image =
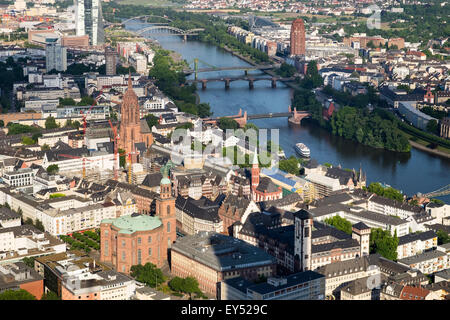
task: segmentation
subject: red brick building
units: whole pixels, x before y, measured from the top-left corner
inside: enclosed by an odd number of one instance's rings
[[[302,19],[297,19],[295,20],[294,20],[291,27],[290,38],[290,54],[293,55],[304,55],[306,52],[306,36],[304,22]]]
[[[33,269],[30,268],[22,262],[17,262],[15,263],[0,265],[0,292],[8,290],[17,290],[21,289],[25,290],[31,294],[36,297],[37,300],[40,300],[44,292],[44,288],[43,277]]]
[[[129,273],[131,266],[139,264],[144,265],[149,262],[161,267],[167,258],[167,253],[161,249],[162,245],[162,240],[163,226],[161,220],[157,217],[137,214],[133,214],[128,216],[124,216],[114,219],[107,219],[103,220],[100,227],[101,231],[101,252],[100,261],[112,263],[118,272]]]

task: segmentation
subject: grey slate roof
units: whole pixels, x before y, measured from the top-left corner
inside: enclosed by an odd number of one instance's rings
[[[179,196],[176,199],[175,204],[176,208],[194,218],[209,221],[216,223],[220,222],[220,219],[218,215],[218,211],[219,205],[205,197],[201,197],[200,199],[196,200],[190,197],[186,198]]]
[[[398,238],[399,240],[399,245],[401,245],[419,240],[424,241],[437,237],[436,233],[435,232],[430,230],[430,231],[423,232],[417,233],[411,233],[409,234]]]
[[[433,251],[424,252],[420,254],[402,259],[398,260],[398,262],[409,266],[410,265],[415,264],[429,260],[445,256],[446,254],[443,252],[437,250],[433,250]]]
[[[6,207],[1,207],[0,210],[0,221],[5,220],[11,220],[20,218],[20,215],[16,213],[10,209]]]
[[[177,240],[172,246],[172,250],[200,263],[208,266],[219,272],[235,269],[246,268],[250,265],[256,266],[271,265],[276,263],[276,259],[262,250],[243,241],[235,238],[216,233],[200,232],[194,235],[188,235]]]

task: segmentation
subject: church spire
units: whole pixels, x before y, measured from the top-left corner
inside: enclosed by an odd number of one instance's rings
[[[128,86],[128,89],[132,89],[131,73],[131,70],[129,70]]]
[[[254,156],[253,158],[252,165],[255,166],[255,165],[257,166],[259,165],[258,158],[257,147],[255,146]]]

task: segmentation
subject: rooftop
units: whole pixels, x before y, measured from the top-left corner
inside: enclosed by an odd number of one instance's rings
[[[398,260],[399,263],[406,265],[410,265],[415,264],[437,258],[442,257],[446,255],[445,253],[437,250],[433,250],[433,251],[424,252],[420,254],[402,259]]]
[[[217,271],[224,271],[234,269],[247,268],[253,266],[259,266],[275,264],[276,259],[262,250],[243,241],[235,238],[212,232],[201,232],[194,235],[186,236],[178,240],[172,246],[172,250],[181,254],[200,263],[208,266]]]
[[[105,219],[100,223],[111,223],[112,225],[120,230],[119,233],[123,233],[130,234],[140,231],[149,231],[157,228],[161,226],[162,224],[161,220],[157,217],[148,216],[148,215],[133,214],[131,215],[122,216],[115,219]]]

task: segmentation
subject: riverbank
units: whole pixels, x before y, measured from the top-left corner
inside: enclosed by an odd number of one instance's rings
[[[409,140],[409,142],[411,145],[413,147],[422,151],[432,154],[447,158],[448,159],[450,159],[450,154],[445,152],[434,149],[429,148],[419,143]]]

